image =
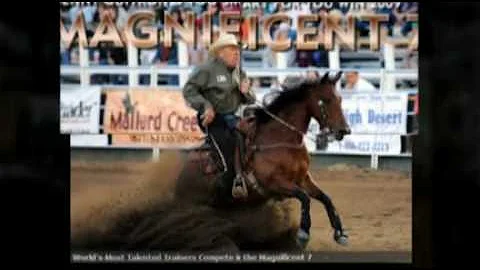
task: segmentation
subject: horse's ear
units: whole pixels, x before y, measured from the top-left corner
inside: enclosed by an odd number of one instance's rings
[[[322,83],[326,83],[328,81],[329,77],[329,72],[326,72],[322,78],[321,78],[320,82]]]
[[[342,76],[343,72],[341,71],[334,77],[333,82],[335,84],[339,81]]]

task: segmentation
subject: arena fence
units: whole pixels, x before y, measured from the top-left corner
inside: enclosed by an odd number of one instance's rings
[[[191,118],[192,112],[187,111],[184,104],[181,100],[181,92],[179,88],[162,88],[117,86],[105,87],[86,87],[62,85],[61,94],[62,105],[61,122],[62,133],[72,133],[71,142],[72,148],[87,148],[119,150],[136,149],[144,151],[150,149],[153,159],[158,158],[162,149],[174,148],[183,149],[193,142],[189,139],[179,137],[191,135],[184,135],[185,130],[178,130],[171,135],[164,135],[169,132],[162,127],[159,136],[151,136],[146,132],[129,138],[127,133],[132,132],[132,128],[122,129],[118,127],[124,120],[120,120],[118,115],[125,112],[124,98],[131,95],[135,102],[140,102],[143,113],[152,116],[158,115],[158,108],[167,108],[161,111],[165,126],[166,120],[165,115],[173,110],[182,118]],[[407,158],[411,157],[406,145],[410,137],[416,135],[416,129],[409,123],[415,118],[415,114],[412,96],[414,91],[408,93],[382,94],[358,93],[350,97],[344,96],[344,112],[353,130],[353,134],[349,136],[341,143],[330,143],[327,149],[320,150],[317,145],[316,136],[319,132],[318,123],[312,121],[305,139],[309,151],[312,155],[345,156],[371,156],[370,168],[378,168],[379,157],[388,157]],[[383,125],[372,122],[371,114],[387,114],[392,119],[396,118],[400,122],[392,125]],[[357,102],[362,100],[372,99],[368,102]],[[174,119],[171,126],[177,125]],[[398,110],[402,116],[395,115]],[[137,124],[126,124],[130,127]]]

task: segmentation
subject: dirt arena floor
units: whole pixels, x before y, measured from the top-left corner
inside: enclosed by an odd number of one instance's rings
[[[328,219],[323,205],[312,199],[311,215],[312,219],[312,237],[307,249],[313,251],[395,251],[410,252],[412,244],[412,180],[406,173],[389,171],[375,171],[338,164],[334,166],[312,171],[314,178],[322,189],[330,196],[338,211],[349,236],[349,246],[345,247],[340,246],[333,241],[333,231],[330,227]],[[71,195],[72,199],[91,189],[106,188],[116,185],[128,184],[143,168],[143,164],[137,163],[91,163],[76,161],[72,161],[71,174]],[[298,211],[299,207],[295,200],[293,203]]]

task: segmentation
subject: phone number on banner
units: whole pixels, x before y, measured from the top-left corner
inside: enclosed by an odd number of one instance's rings
[[[373,153],[382,154],[401,154],[401,136],[397,135],[348,135],[341,141],[330,142],[325,152],[338,153],[363,154],[369,154]]]
[[[197,135],[189,133],[176,133],[174,134],[168,133],[164,134],[120,134],[112,135],[112,144],[116,146],[148,146],[164,148],[187,148],[200,146],[204,141],[203,137],[200,137]]]

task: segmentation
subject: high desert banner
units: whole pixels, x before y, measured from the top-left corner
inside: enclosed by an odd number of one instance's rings
[[[380,93],[356,94],[342,93],[342,105],[345,117],[352,130],[352,134],[374,135],[379,134],[385,135],[389,134],[400,135],[407,133],[408,97],[408,93]]]
[[[309,152],[320,151],[330,153],[365,154],[369,154],[373,153],[385,155],[393,155],[401,153],[401,135],[407,134],[408,94],[404,93],[370,93],[366,94],[358,93],[350,94],[346,93],[342,93],[342,105],[344,114],[349,125],[352,130],[352,134],[347,136],[340,142],[335,141],[329,143],[327,148],[321,150],[317,149],[315,141],[311,140],[321,131],[317,122],[312,120],[310,123],[308,132],[305,141]]]
[[[204,140],[204,133],[199,129],[196,118],[196,112],[187,106],[179,89],[152,88],[150,89],[107,89],[106,103],[104,117],[104,133],[112,134],[112,145],[121,146],[149,146],[163,148],[189,148],[196,147],[202,144]]]

